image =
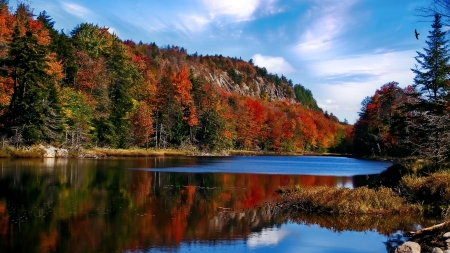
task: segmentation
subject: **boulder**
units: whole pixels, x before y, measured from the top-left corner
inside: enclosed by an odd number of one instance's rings
[[[67,149],[52,147],[54,146],[49,146],[47,147],[43,145],[40,145],[39,148],[45,151],[44,157],[47,158],[64,157],[68,157],[68,151]]]
[[[419,244],[414,242],[405,242],[405,243],[396,248],[395,253],[420,253],[421,248]]]
[[[450,232],[448,232],[444,234],[443,233],[442,240],[446,240],[450,238]]]
[[[437,247],[436,247],[432,249],[431,253],[443,253],[443,250]]]

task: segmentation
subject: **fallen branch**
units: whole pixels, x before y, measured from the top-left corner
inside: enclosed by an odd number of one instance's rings
[[[411,231],[407,234],[414,235],[418,235],[424,232],[431,231],[438,229],[450,223],[450,220],[447,220],[447,221],[425,228],[415,231]]]

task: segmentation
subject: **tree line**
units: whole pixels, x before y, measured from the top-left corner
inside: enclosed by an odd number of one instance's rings
[[[87,147],[105,147],[118,148],[143,147],[147,148],[194,147],[204,150],[241,149],[283,151],[322,151],[334,148],[341,144],[349,125],[341,124],[334,115],[322,112],[308,89],[282,76],[272,74],[248,61],[230,57],[188,54],[186,49],[175,46],[158,47],[155,43],[134,42],[130,40],[122,40],[105,27],[86,23],[79,24],[69,33],[55,30],[52,18],[44,11],[36,17],[28,4],[19,3],[13,13],[7,0],[0,0],[0,134],[2,138],[2,146],[8,145],[18,147],[40,143],[46,143],[74,148]],[[205,77],[218,72],[225,73],[236,87],[245,83],[252,89],[257,90],[256,79],[275,85],[284,95],[284,99],[273,99],[263,91],[257,96],[245,96],[220,88]]]
[[[414,84],[401,89],[396,82],[389,82],[376,91],[374,95],[363,100],[358,120],[355,124],[352,133],[354,151],[359,154],[366,155],[385,155],[403,157],[412,156],[424,159],[431,162],[434,168],[439,168],[446,165],[450,162],[450,83],[449,46],[441,15],[435,12],[431,31],[429,32],[423,52],[417,52],[415,68],[411,69],[415,75]]]

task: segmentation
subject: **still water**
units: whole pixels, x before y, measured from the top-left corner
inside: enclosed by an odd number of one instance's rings
[[[338,157],[278,157],[179,157],[87,160],[55,159],[0,160],[0,252],[239,252],[387,252],[402,239],[395,231],[415,228],[418,221],[414,218],[395,217],[390,220],[371,217],[332,217],[320,215],[283,213],[274,215],[267,211],[267,203],[275,203],[279,186],[295,186],[334,185],[351,188],[367,184],[371,174],[377,174],[389,166],[389,162],[368,161]]]

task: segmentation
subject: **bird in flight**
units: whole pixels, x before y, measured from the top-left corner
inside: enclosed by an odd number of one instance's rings
[[[420,35],[417,31],[415,28],[415,36],[418,41],[419,37],[418,36]]]

